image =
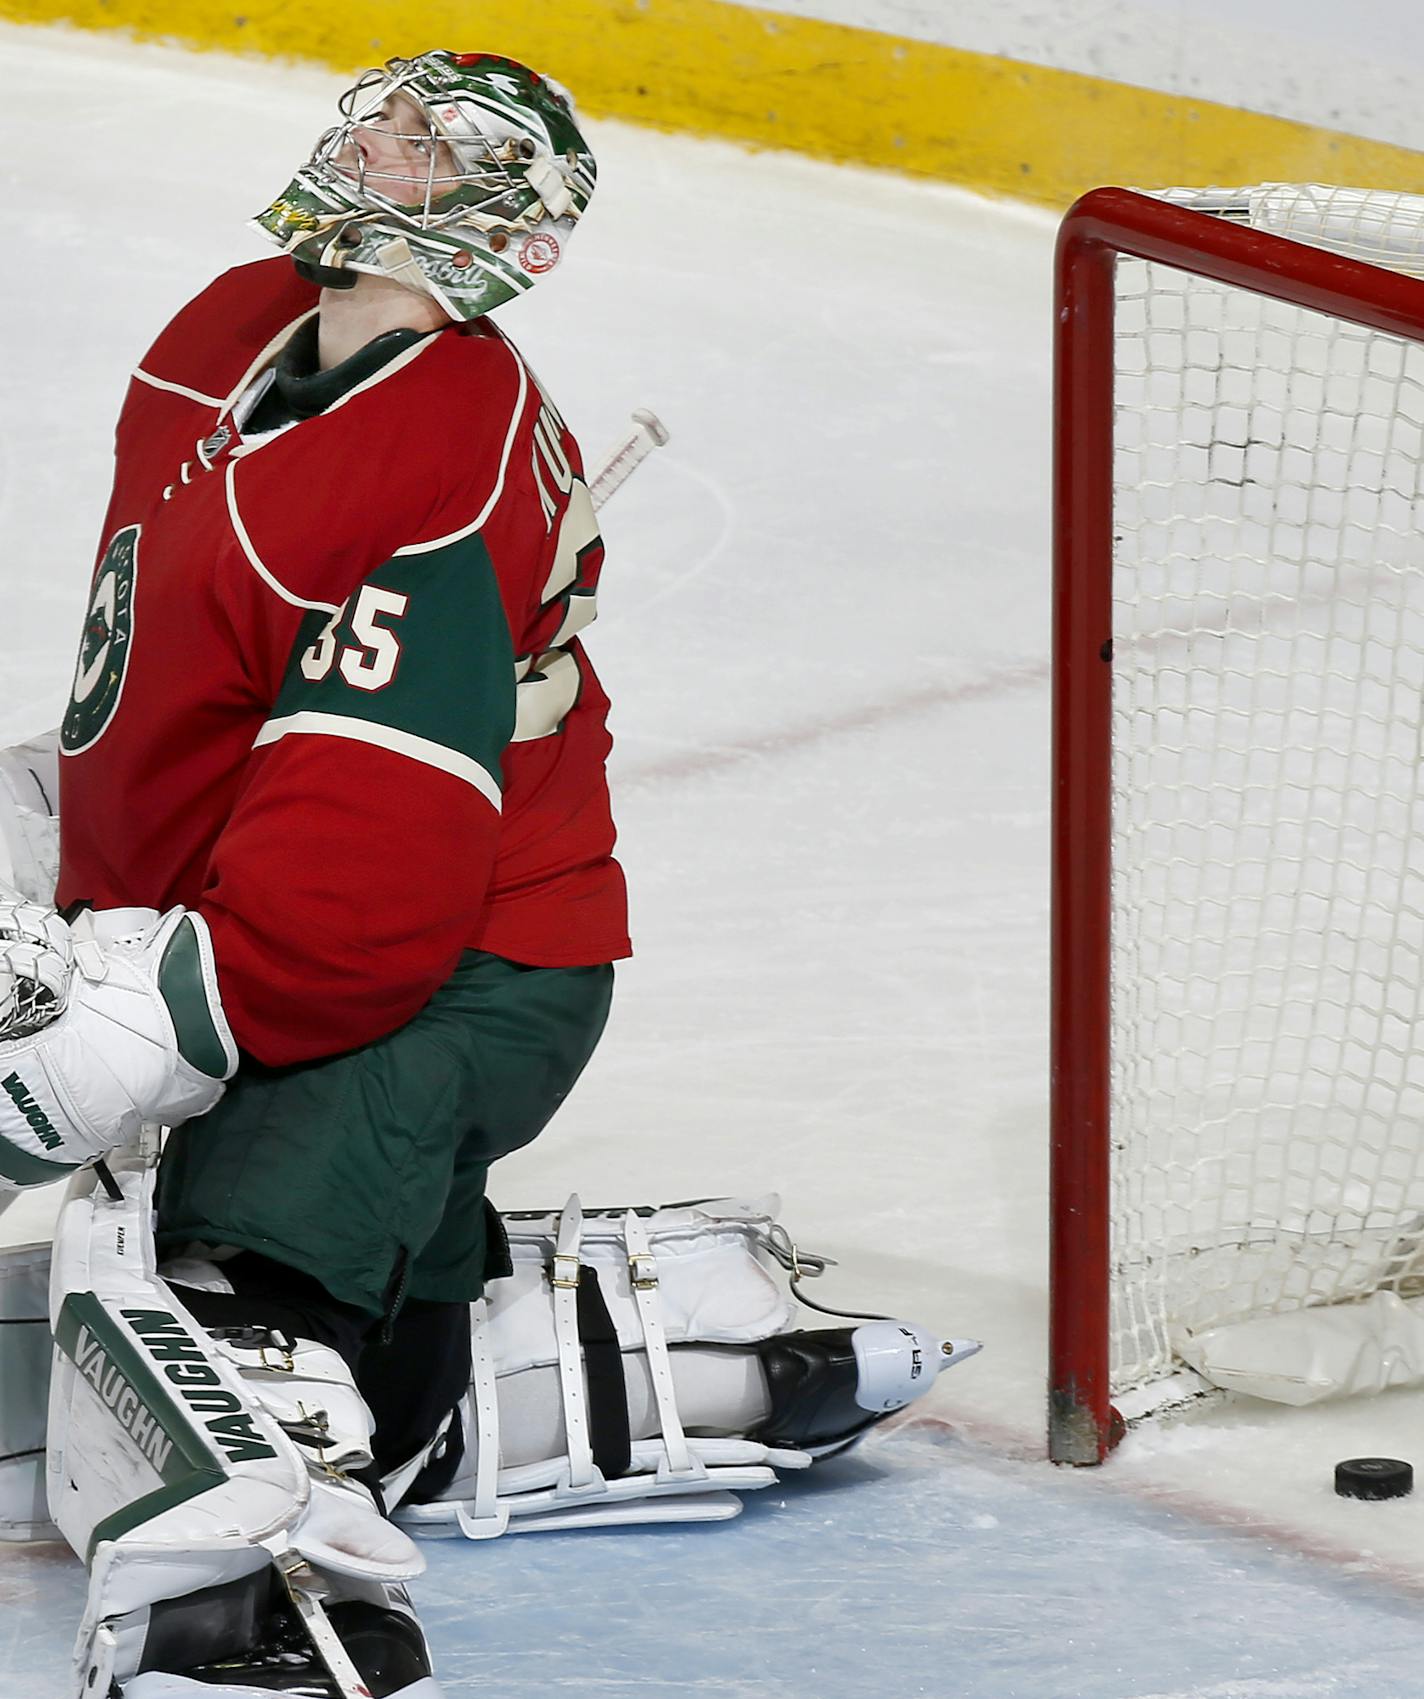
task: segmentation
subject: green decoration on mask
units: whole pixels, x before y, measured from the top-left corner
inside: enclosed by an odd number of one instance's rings
[[[387,277],[436,299],[453,320],[471,320],[521,295],[557,266],[595,188],[596,164],[577,124],[571,99],[559,85],[504,57],[439,50],[388,62],[383,69],[369,71],[340,98],[342,122],[321,136],[310,159],[279,197],[253,221],[322,284],[336,285],[364,274]],[[400,158],[400,166],[372,163],[373,141]]]

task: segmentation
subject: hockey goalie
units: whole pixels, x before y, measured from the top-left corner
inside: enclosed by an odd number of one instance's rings
[[[68,708],[57,736],[0,757],[0,1191],[69,1180],[47,1279],[53,1349],[43,1507],[14,1472],[0,1476],[0,1520],[55,1523],[90,1573],[74,1673],[75,1699],[255,1699],[278,1692],[346,1699],[433,1699],[440,1692],[406,1588],[423,1566],[413,1537],[728,1516],[738,1497],[849,1443],[974,1349],[890,1320],[800,1331],[785,1277],[806,1272],[767,1199],[501,1219],[485,1196],[490,1164],[535,1137],[573,1087],[600,1037],[628,935],[605,770],[607,702],[578,635],[593,620],[603,546],[579,451],[551,397],[488,315],[556,269],[593,196],[595,164],[564,90],[508,59],[433,50],[369,73],[341,98],[339,120],[258,222],[283,253],[225,274],[176,315],[135,371],[117,427],[115,471]],[[34,1288],[34,1259],[0,1267],[0,1279]]]

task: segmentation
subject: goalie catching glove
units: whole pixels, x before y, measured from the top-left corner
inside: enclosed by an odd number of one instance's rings
[[[0,1193],[48,1183],[134,1139],[143,1123],[175,1124],[212,1109],[237,1065],[237,1049],[221,1008],[210,936],[204,919],[177,906],[161,916],[155,909],[116,909],[84,913],[70,926],[51,909],[20,900],[0,902]]]

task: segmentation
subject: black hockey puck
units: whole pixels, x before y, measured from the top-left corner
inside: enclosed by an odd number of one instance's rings
[[[1337,1495],[1367,1500],[1386,1500],[1408,1496],[1413,1490],[1413,1469],[1410,1463],[1397,1459],[1373,1457],[1342,1460],[1335,1467],[1335,1491]]]

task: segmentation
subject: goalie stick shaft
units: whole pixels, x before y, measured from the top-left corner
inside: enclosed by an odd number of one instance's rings
[[[632,415],[637,429],[613,451],[589,485],[590,494],[595,511],[600,509],[653,450],[666,444],[670,435],[654,413],[642,408]]]

